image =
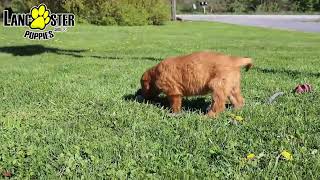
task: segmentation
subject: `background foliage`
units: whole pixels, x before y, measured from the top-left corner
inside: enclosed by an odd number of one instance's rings
[[[71,12],[77,15],[78,20],[95,24],[102,25],[148,25],[146,24],[160,25],[169,19],[170,15],[170,9],[169,4],[167,0],[93,0],[48,0],[12,0],[11,5],[14,11],[19,12],[26,12],[30,11],[30,8],[40,3],[45,3],[52,12]],[[4,6],[4,1],[1,1],[0,6]]]
[[[81,22],[86,22],[99,25],[127,25],[131,26],[136,25],[145,25],[149,24],[157,25],[161,25],[170,18],[170,0],[88,0],[11,0],[11,5],[16,12],[28,12],[32,6],[41,3],[45,3],[52,12],[71,12],[77,15],[77,20]],[[312,13],[316,13],[320,12],[320,0],[207,0],[209,4],[208,9],[208,13],[274,13],[289,12]],[[199,5],[196,11],[193,9],[192,4],[197,4],[198,6],[200,0],[177,0],[177,8],[180,13],[201,12],[202,10]],[[5,7],[5,1],[9,2],[9,0],[0,0],[0,11]]]
[[[242,13],[263,12],[286,12],[290,11],[293,12],[320,12],[320,0],[207,0],[209,4],[208,6],[209,12],[215,13],[228,12]],[[194,3],[198,4],[199,0],[177,0],[179,6],[179,10],[183,12],[189,12],[193,11],[192,6],[193,2]],[[202,10],[201,8],[198,8],[198,12]]]

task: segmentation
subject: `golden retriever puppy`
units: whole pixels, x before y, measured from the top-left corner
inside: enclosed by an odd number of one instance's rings
[[[224,55],[219,53],[207,52],[196,52],[188,55],[168,58],[146,71],[141,78],[141,94],[144,99],[150,100],[158,96],[162,92],[168,97],[173,113],[177,113],[181,111],[182,97],[187,96],[203,95],[211,93],[213,102],[207,115],[211,117],[215,117],[224,110],[227,99],[229,99],[235,108],[239,108],[243,106],[244,100],[241,95],[240,82],[240,71],[241,67],[245,67],[249,69],[253,66],[250,58],[237,57]]]

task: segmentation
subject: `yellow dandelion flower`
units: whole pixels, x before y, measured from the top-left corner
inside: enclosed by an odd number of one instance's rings
[[[234,119],[241,122],[244,120],[241,116],[235,116],[235,118]]]
[[[283,159],[288,160],[293,160],[293,157],[291,153],[285,150],[281,152],[281,155]]]
[[[240,116],[238,116],[234,114],[230,114],[230,116],[234,121],[243,122],[244,120],[244,118]]]
[[[255,154],[251,153],[249,154],[248,154],[246,158],[247,160],[251,160],[255,159],[256,155],[255,157]]]

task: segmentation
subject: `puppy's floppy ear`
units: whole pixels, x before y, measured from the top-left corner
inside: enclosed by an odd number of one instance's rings
[[[141,79],[143,80],[150,81],[153,79],[155,72],[155,67],[148,69],[143,75]]]
[[[140,81],[141,85],[141,90],[142,88],[141,95],[145,97],[149,95],[149,93],[151,86],[150,88],[151,84],[151,71],[150,69],[146,71],[142,76]]]
[[[151,79],[150,72],[148,71],[146,71],[141,78],[141,86],[143,91],[148,91],[150,89],[150,85]]]
[[[155,74],[155,68],[152,68],[148,70],[142,75],[141,79],[142,95],[143,96],[145,97],[143,98],[149,98],[156,92],[151,92],[154,91],[154,81],[153,83]]]

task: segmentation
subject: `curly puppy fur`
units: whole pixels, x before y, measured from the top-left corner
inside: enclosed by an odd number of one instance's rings
[[[212,92],[212,98],[213,102],[210,109],[207,114],[209,117],[216,117],[220,112],[224,111],[226,101],[229,98],[235,109],[241,108],[244,104],[244,100],[241,94],[240,83],[240,68],[245,66],[247,70],[253,66],[252,61],[250,58],[237,57],[224,55],[219,53],[207,52],[198,52],[188,55],[168,58],[146,71],[141,77],[142,95],[144,98],[150,100],[156,97],[162,92],[167,95],[173,112],[177,113],[181,111],[182,96],[204,95]]]

